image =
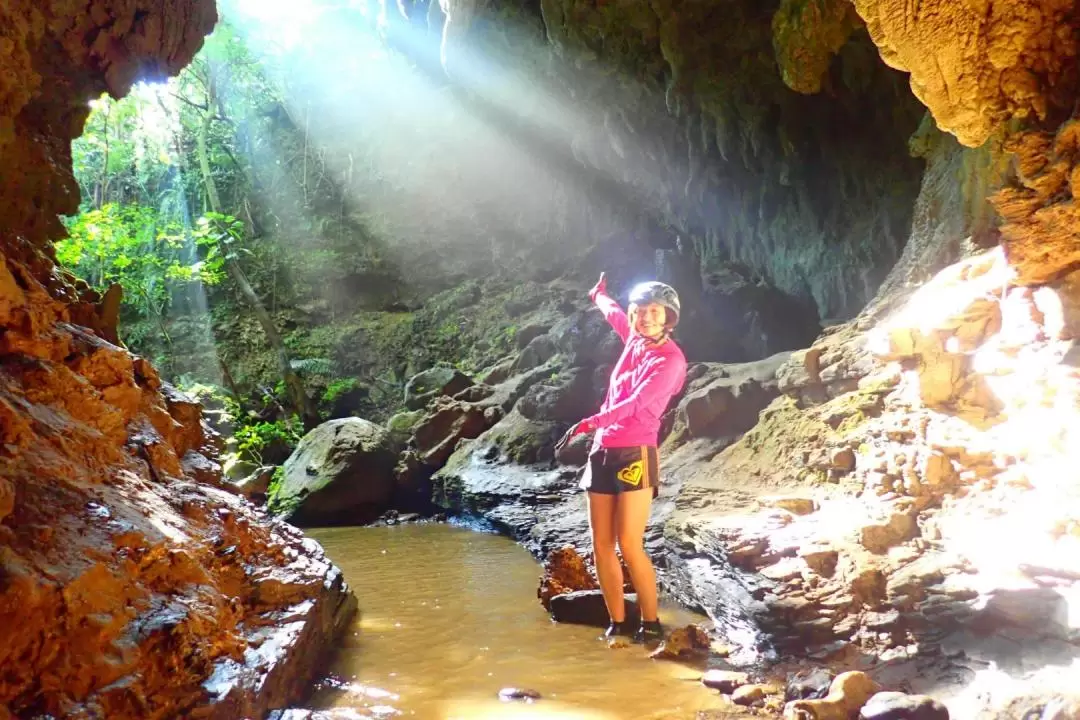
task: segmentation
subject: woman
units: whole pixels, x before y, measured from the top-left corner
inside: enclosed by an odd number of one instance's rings
[[[680,303],[675,290],[659,281],[639,284],[630,292],[629,317],[607,293],[603,273],[589,295],[624,342],[624,348],[610,376],[609,387],[600,411],[574,425],[559,444],[563,445],[578,434],[597,431],[580,486],[587,491],[591,535],[598,578],[611,621],[604,637],[630,635],[625,623],[622,571],[615,548],[619,547],[637,593],[642,624],[633,637],[636,642],[653,643],[664,639],[658,616],[657,590],[654,568],[644,548],[644,533],[659,482],[657,445],[661,417],[671,399],[683,386],[687,366],[683,352],[669,336],[679,319]]]

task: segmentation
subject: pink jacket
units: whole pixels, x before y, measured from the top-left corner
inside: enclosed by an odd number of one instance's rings
[[[599,412],[587,419],[598,427],[593,443],[593,449],[608,447],[656,446],[662,416],[672,396],[679,392],[685,380],[687,364],[684,354],[671,338],[659,345],[653,344],[641,335],[631,334],[628,317],[616,301],[601,291],[595,298],[595,303],[626,345],[611,374],[608,391]]]

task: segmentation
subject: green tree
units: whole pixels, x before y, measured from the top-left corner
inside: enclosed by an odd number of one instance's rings
[[[219,77],[227,73],[228,65],[213,47],[210,52],[200,60],[193,63],[187,73],[194,80],[185,84],[184,105],[196,110],[201,116],[197,125],[197,157],[205,189],[208,208],[204,237],[215,241],[216,256],[220,258],[228,275],[255,315],[274,353],[292,410],[302,416],[306,426],[318,423],[317,412],[300,377],[293,368],[292,359],[272,318],[241,266],[240,257],[244,250],[244,224],[233,216],[225,214],[214,171],[210,161],[209,138],[215,122],[229,123],[230,119],[218,91]],[[220,52],[227,56],[231,44],[226,44]],[[236,162],[242,176],[244,169]]]

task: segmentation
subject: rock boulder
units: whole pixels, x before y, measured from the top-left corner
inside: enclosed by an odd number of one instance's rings
[[[358,418],[345,418],[324,423],[308,433],[285,463],[282,480],[269,491],[268,508],[275,515],[301,526],[360,524],[373,520],[388,508],[394,495],[397,455],[388,431],[380,425]]]
[[[435,367],[416,374],[407,383],[405,389],[405,405],[408,410],[417,410],[423,408],[428,402],[442,395],[454,396],[474,384],[469,377],[455,368],[447,367]]]

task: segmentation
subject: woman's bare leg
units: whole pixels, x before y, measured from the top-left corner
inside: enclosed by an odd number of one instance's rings
[[[644,534],[650,514],[652,498],[652,489],[643,489],[634,491],[621,493],[618,498],[615,510],[615,519],[617,543],[628,568],[636,594],[643,621],[656,621],[658,617],[658,604],[655,571],[651,561],[644,548]]]
[[[616,551],[616,495],[587,492],[589,518],[594,556],[598,579],[610,618],[614,622],[623,622],[625,618],[625,611],[623,587],[623,575]]]

